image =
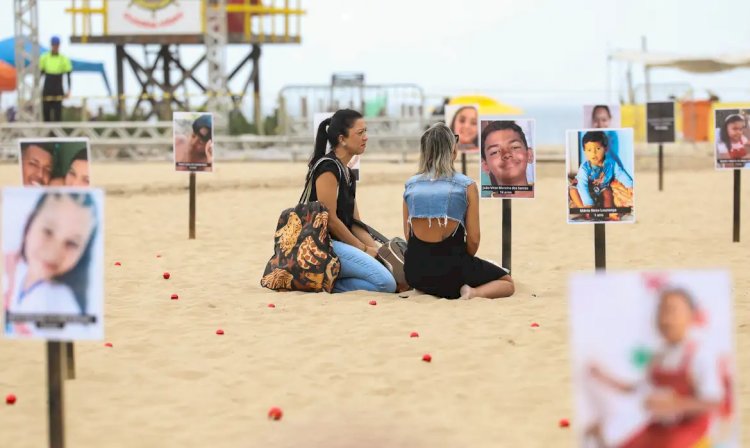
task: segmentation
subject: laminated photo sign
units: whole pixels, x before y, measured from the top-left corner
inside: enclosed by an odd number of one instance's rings
[[[717,169],[742,169],[750,167],[750,130],[748,126],[750,117],[750,109],[716,109],[714,112],[714,133],[715,165]]]
[[[534,197],[535,191],[534,187],[536,174],[535,166],[534,134],[535,122],[531,119],[509,119],[505,117],[488,117],[482,116],[480,120],[480,150],[481,162],[480,166],[481,198],[529,199]]]
[[[173,112],[173,143],[175,167],[176,171],[201,172],[212,172],[214,159],[214,116],[210,113],[186,112]]]
[[[675,108],[673,102],[648,102],[646,108],[647,132],[647,143],[671,143],[675,142]]]
[[[454,134],[458,136],[458,150],[463,152],[474,153],[479,151],[478,136],[478,105],[445,105],[445,122]]]
[[[570,277],[569,290],[570,338],[577,447],[715,447],[740,448],[739,433],[736,360],[734,345],[730,272],[714,270],[635,272],[576,274]]]
[[[583,121],[582,128],[602,129],[603,128],[617,128],[621,127],[621,113],[619,104],[595,104],[593,105],[585,105],[583,108]]]
[[[22,185],[37,187],[57,187],[61,186],[74,187],[88,187],[91,183],[90,163],[91,159],[89,140],[85,138],[42,138],[38,139],[20,139],[18,143]]]
[[[7,187],[3,189],[2,246],[4,261],[3,281],[4,313],[4,332],[6,337],[17,339],[42,339],[52,341],[94,340],[103,338],[103,295],[104,193],[97,189]]]
[[[567,131],[566,144],[568,223],[593,223],[614,222],[633,223],[635,219],[634,194],[634,157],[632,129],[586,129]]]

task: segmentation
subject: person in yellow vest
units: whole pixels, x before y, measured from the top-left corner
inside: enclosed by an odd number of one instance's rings
[[[70,59],[59,53],[60,38],[54,35],[51,40],[51,51],[44,53],[40,59],[40,70],[44,77],[44,83],[42,92],[43,118],[45,122],[58,121],[62,121],[62,99],[69,97],[72,87],[71,74],[73,69]],[[67,95],[63,88],[63,75],[67,74],[68,86]]]

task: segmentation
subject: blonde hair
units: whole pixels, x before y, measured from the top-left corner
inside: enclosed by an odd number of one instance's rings
[[[434,178],[452,176],[456,171],[453,165],[453,151],[456,143],[455,136],[450,128],[442,123],[436,123],[426,130],[421,137],[421,142],[419,166],[417,174],[427,174]]]

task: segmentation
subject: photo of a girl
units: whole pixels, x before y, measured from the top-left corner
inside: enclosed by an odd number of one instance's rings
[[[571,299],[577,303],[577,313],[584,306],[580,297],[586,295],[591,299],[598,294],[609,306],[614,299],[622,302],[613,306],[620,319],[636,321],[640,316],[650,328],[630,322],[631,330],[628,335],[618,331],[617,314],[577,316],[576,325],[590,328],[577,331],[590,332],[596,326],[600,333],[609,330],[608,340],[619,339],[628,341],[608,354],[601,350],[591,350],[592,343],[577,339],[575,371],[578,375],[579,409],[584,417],[580,431],[585,446],[600,447],[639,448],[661,447],[668,448],[737,447],[732,360],[731,327],[723,325],[730,322],[729,283],[727,273],[712,271],[699,272],[655,275],[634,273],[611,275],[609,281],[599,279],[595,284],[579,277],[571,287]],[[611,298],[599,293],[603,289],[613,291],[616,287],[620,293]],[[632,365],[628,367],[621,361],[629,357]]]
[[[750,115],[750,110],[728,109],[717,109],[715,112],[715,121],[716,125],[715,134],[716,167],[720,169],[732,169],[749,167],[750,162],[750,129],[748,129],[748,118]]]
[[[102,313],[103,193],[99,190],[61,188],[40,190],[7,187],[3,192],[3,225],[2,229],[4,262],[3,293],[5,335],[12,338],[33,338],[53,340],[98,339],[102,336]]]
[[[621,113],[619,104],[598,104],[594,105],[585,105],[583,108],[583,128],[601,129],[604,128],[619,128],[621,125]]]
[[[478,106],[474,105],[447,105],[445,108],[445,115],[446,123],[454,134],[458,136],[458,151],[475,152],[479,151],[478,142]]]

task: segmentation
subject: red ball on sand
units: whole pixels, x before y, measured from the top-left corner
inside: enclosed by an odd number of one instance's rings
[[[272,407],[268,412],[268,418],[272,420],[279,420],[281,419],[283,415],[283,411],[278,407]]]
[[[168,272],[164,272],[163,274],[163,278],[165,279],[169,279],[170,277],[170,273]]]
[[[216,332],[217,335],[224,335],[224,331],[222,329],[218,329]]]
[[[535,322],[531,324],[531,327],[534,328],[538,328],[540,325],[537,323]]]
[[[121,266],[121,263],[119,262],[115,262],[114,265],[117,266]]]
[[[179,298],[180,297],[176,294],[172,294],[171,296],[171,300],[178,300]]]
[[[411,332],[410,335],[411,338],[415,338],[419,337],[419,336],[418,332]]]
[[[375,300],[371,300],[370,302],[369,300],[369,305],[373,305],[373,306],[377,305],[377,302]]]
[[[566,428],[570,426],[570,423],[568,419],[561,419],[559,422],[559,426],[562,428]]]
[[[17,399],[15,395],[13,394],[8,394],[6,397],[6,404],[11,405],[15,404],[15,403]]]
[[[113,344],[109,342],[108,342],[103,345],[106,347],[111,347],[109,348],[113,347]]]
[[[270,308],[275,308],[275,304],[271,303],[270,303],[266,306]]]
[[[431,362],[432,358],[430,354],[424,354],[422,358],[423,361],[428,363]]]

